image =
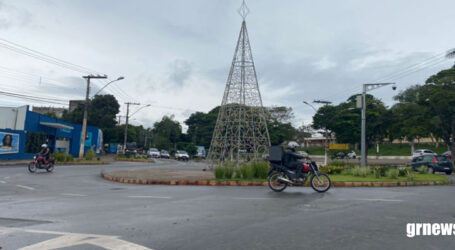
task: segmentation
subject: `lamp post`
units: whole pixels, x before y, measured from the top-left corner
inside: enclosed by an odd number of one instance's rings
[[[366,93],[369,91],[385,86],[389,85],[393,85],[391,89],[396,90],[396,88],[395,83],[366,83],[368,84],[363,84],[362,98],[362,102],[361,123],[361,167],[366,167],[366,157],[367,159],[366,150]]]
[[[328,154],[327,150],[328,144],[327,146],[328,141],[328,137],[327,126],[328,125],[324,126],[325,139],[324,152],[324,165],[327,166],[328,162]],[[309,106],[317,113],[317,112],[316,108],[312,105],[305,101],[303,101],[303,103]]]
[[[123,76],[118,77],[116,80],[113,80],[107,83],[92,96],[92,98],[98,94],[105,88],[112,83],[118,81],[125,79]]]
[[[124,136],[123,150],[123,154],[127,153],[126,152],[127,139],[128,133],[128,126],[129,118],[131,117],[143,108],[148,107],[152,105],[148,104],[144,106],[143,106],[134,112],[133,114],[129,115],[129,105],[140,105],[139,103],[135,103],[127,102],[127,111],[125,127]]]

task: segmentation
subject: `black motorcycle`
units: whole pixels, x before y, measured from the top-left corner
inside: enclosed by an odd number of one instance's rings
[[[297,169],[289,169],[283,165],[282,154],[283,156],[282,147],[275,146],[270,148],[269,159],[270,164],[271,168],[268,175],[268,184],[271,189],[276,192],[280,192],[284,190],[288,185],[301,186],[305,185],[306,181],[310,179],[310,184],[313,189],[318,192],[325,192],[330,189],[331,185],[331,181],[328,175],[323,173],[319,172],[317,164],[309,158],[306,162],[302,162],[301,166],[297,167]]]

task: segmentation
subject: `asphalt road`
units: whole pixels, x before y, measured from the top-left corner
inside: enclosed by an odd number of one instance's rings
[[[114,163],[104,166],[57,166],[54,173],[29,174],[25,167],[0,167],[0,248],[5,249],[173,249],[398,249],[452,249],[455,245],[455,236],[423,236],[411,238],[406,237],[406,224],[413,222],[432,222],[455,223],[455,186],[410,187],[406,188],[333,188],[325,194],[316,193],[310,188],[291,188],[282,193],[275,193],[264,187],[159,186],[123,184],[106,181],[99,176],[101,170],[107,171],[138,168],[204,168],[202,164],[180,163],[170,160],[154,164]]]

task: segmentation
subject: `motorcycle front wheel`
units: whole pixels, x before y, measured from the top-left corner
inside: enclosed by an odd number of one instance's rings
[[[29,172],[34,173],[35,173],[37,168],[35,164],[31,163],[29,165],[28,163],[28,168]]]
[[[311,186],[315,191],[320,192],[325,192],[330,189],[331,185],[331,181],[328,175],[327,175],[323,173],[319,173],[318,172],[317,177],[314,173],[310,180]]]
[[[285,182],[280,181],[279,178],[283,176],[282,175],[281,173],[274,173],[268,177],[268,184],[271,189],[276,192],[280,192],[287,188],[287,183]]]
[[[54,164],[53,163],[49,163],[49,166],[46,168],[47,172],[52,172],[54,169]]]

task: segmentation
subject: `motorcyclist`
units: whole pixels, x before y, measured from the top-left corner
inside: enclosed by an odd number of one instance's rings
[[[45,157],[46,161],[49,161],[50,153],[50,149],[47,144],[42,144],[41,146],[41,150],[38,154],[43,157]]]
[[[286,150],[284,156],[284,163],[285,167],[295,170],[298,175],[301,171],[302,166],[303,164],[298,160],[304,158],[304,156],[297,153],[296,154],[296,149],[297,143],[293,142],[289,142]]]

